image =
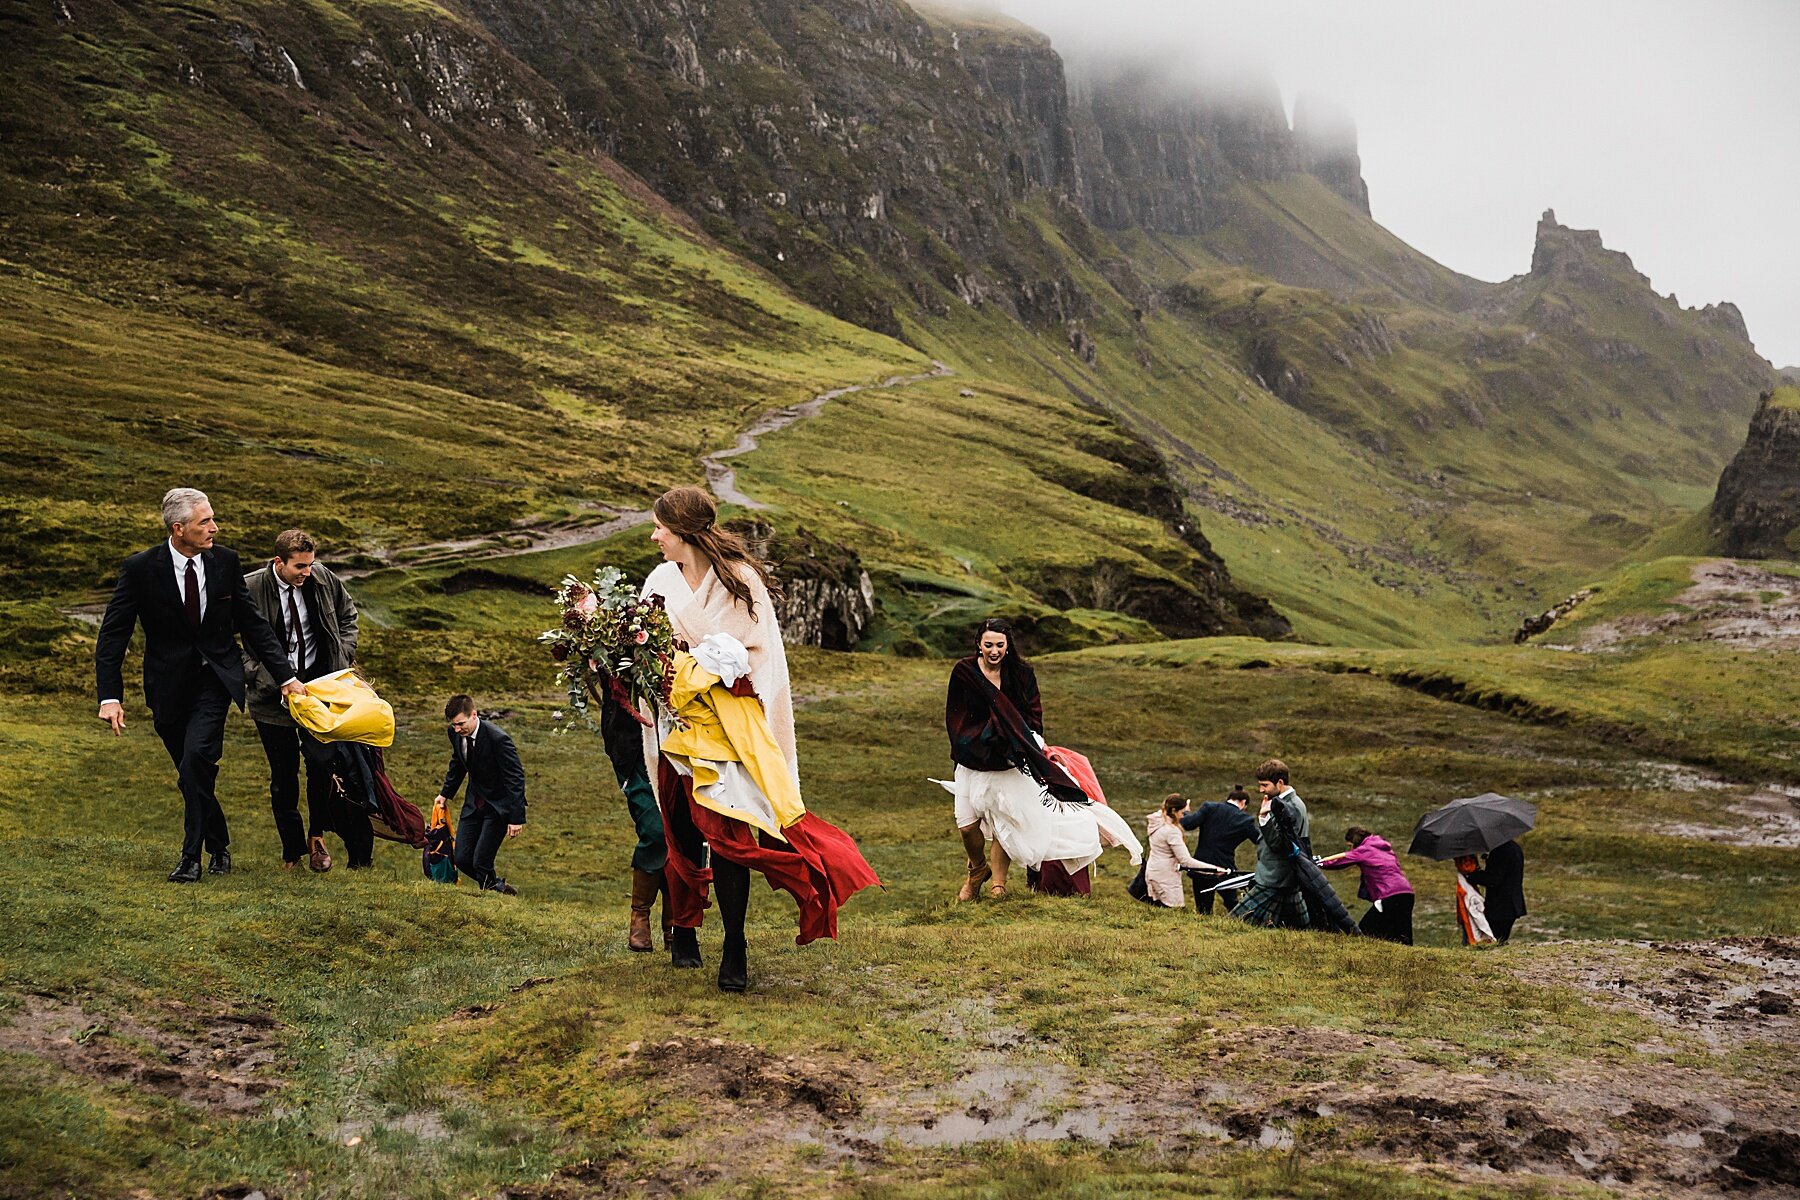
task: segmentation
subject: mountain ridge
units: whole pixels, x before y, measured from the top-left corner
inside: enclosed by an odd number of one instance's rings
[[[1067,573],[1123,572],[1107,603],[1153,612],[1159,587],[1229,567],[1319,641],[1503,637],[1527,609],[1691,513],[1733,448],[1766,374],[1725,307],[1682,311],[1593,237],[1542,224],[1543,269],[1491,286],[1449,272],[1369,220],[1346,125],[1311,108],[1292,130],[1276,102],[1128,83],[1070,85],[1056,48],[1036,32],[888,2],[570,5],[566,0],[481,0],[465,7],[377,2],[336,18],[253,3],[173,9],[82,8],[83,43],[59,19],[39,18],[26,78],[45,105],[9,111],[8,235],[31,270],[375,376],[465,390],[508,404],[521,432],[546,421],[579,447],[604,446],[586,487],[530,481],[484,497],[486,528],[594,502],[641,504],[645,490],[694,469],[655,430],[688,421],[708,448],[785,398],[937,357],[961,366],[967,386],[932,393],[948,412],[968,396],[1029,396],[1049,429],[1075,430],[1058,412],[1117,425],[1148,448],[1125,465],[1046,438],[1008,443],[1002,453],[1036,458],[1025,508],[1053,511],[1072,485],[1117,500],[1172,482],[1181,511],[1157,507],[1119,555],[1078,537],[1079,554],[997,535],[953,557],[905,495],[873,504],[852,473],[765,481],[779,515],[851,545],[886,545],[873,569],[898,610],[929,605],[902,581],[981,559],[992,595],[1071,603]],[[848,407],[773,439],[744,466],[776,465],[786,440],[824,454]],[[471,532],[412,499],[402,533],[419,541]],[[948,445],[931,470],[946,489],[981,471],[971,445]],[[1162,145],[1182,171],[1161,192],[1144,183]],[[915,433],[896,428],[878,452],[909,460]],[[64,214],[73,194],[98,217],[78,228]],[[875,332],[807,316],[801,301]],[[138,41],[108,60],[115,29]],[[1305,472],[1261,466],[1297,454]]]

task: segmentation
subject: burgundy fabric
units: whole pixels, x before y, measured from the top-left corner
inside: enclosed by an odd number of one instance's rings
[[[184,605],[188,624],[195,629],[199,628],[202,618],[197,581],[197,572],[193,558],[188,558],[184,579]]]
[[[691,824],[719,857],[761,872],[772,889],[788,891],[799,907],[797,944],[804,945],[821,937],[837,937],[837,909],[859,890],[881,883],[848,834],[809,812],[783,830],[787,844],[761,834],[743,821],[725,817],[693,800],[691,777],[679,773],[667,757],[659,755],[657,792],[668,830]],[[695,929],[702,923],[712,872],[697,865],[680,837],[670,837],[667,871],[673,924]],[[671,813],[671,804],[683,805],[685,813]]]
[[[399,794],[385,772],[384,756],[380,748],[373,748],[373,779],[380,810],[379,819],[371,823],[376,835],[421,849],[427,846],[426,819],[418,808]]]
[[[1047,860],[1038,869],[1027,869],[1027,885],[1031,890],[1050,896],[1091,895],[1091,883],[1089,869],[1085,867],[1071,875],[1060,860]]]
[[[1040,749],[1033,731],[1042,726],[1036,682],[1027,675],[1027,695],[1010,697],[987,680],[973,656],[958,661],[953,668],[946,701],[946,725],[953,761],[976,770],[1022,769],[1061,802],[1086,804],[1092,802],[1082,787]],[[1018,705],[1022,702],[1038,721],[1029,726]]]

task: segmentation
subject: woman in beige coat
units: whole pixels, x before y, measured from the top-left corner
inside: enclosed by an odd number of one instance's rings
[[[1183,869],[1195,869],[1217,874],[1217,869],[1195,859],[1187,849],[1180,824],[1180,817],[1188,809],[1188,801],[1179,794],[1170,794],[1164,801],[1159,811],[1147,814],[1147,830],[1149,846],[1145,869],[1145,881],[1150,901],[1166,907],[1182,909],[1186,906],[1182,878]]]

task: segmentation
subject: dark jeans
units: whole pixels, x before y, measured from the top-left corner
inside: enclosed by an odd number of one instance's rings
[[[228,848],[229,836],[225,818],[215,792],[219,761],[222,756],[224,725],[231,701],[229,693],[211,669],[197,660],[186,681],[184,703],[165,703],[163,710],[153,715],[153,723],[176,768],[184,806],[183,859],[199,859],[204,851],[217,855]]]
[[[255,722],[270,769],[269,787],[271,810],[281,842],[283,862],[296,863],[306,856],[310,837],[319,836],[336,825],[330,818],[333,803],[328,749],[308,732],[298,726]],[[303,757],[306,765],[306,789],[308,820],[303,829],[299,811],[299,767]]]
[[[1382,902],[1383,911],[1377,911],[1372,905],[1364,914],[1359,923],[1359,927],[1364,935],[1409,945],[1413,945],[1413,924],[1414,894],[1404,893],[1385,898]]]
[[[491,805],[476,806],[465,802],[456,832],[455,864],[460,872],[483,888],[493,887],[499,879],[495,869],[496,853],[506,834],[507,822]]]

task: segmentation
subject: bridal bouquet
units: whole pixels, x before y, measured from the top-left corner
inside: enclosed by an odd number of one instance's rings
[[[589,727],[600,728],[589,706],[607,696],[647,726],[639,708],[667,703],[674,672],[675,637],[660,595],[641,598],[616,567],[599,566],[588,584],[566,575],[555,599],[561,613],[559,625],[540,634],[538,640],[548,645],[568,694],[570,707]]]

